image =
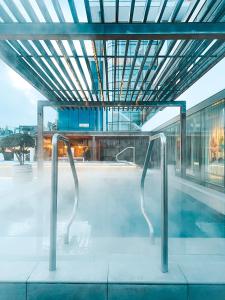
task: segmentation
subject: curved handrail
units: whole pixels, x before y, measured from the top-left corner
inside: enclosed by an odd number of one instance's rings
[[[58,142],[60,141],[64,142],[67,147],[67,153],[68,155],[73,177],[75,188],[75,193],[73,210],[70,218],[66,227],[65,239],[65,243],[69,243],[69,234],[70,228],[75,218],[79,199],[79,186],[78,179],[75,166],[69,141],[69,139],[57,133],[52,136],[52,166],[51,181],[52,179],[51,186],[51,197],[50,220],[50,247],[49,266],[49,270],[52,271],[56,270],[56,251],[57,229],[57,205],[58,183]]]
[[[126,162],[128,161],[119,160],[118,157],[120,155],[126,151],[126,150],[131,149],[132,149],[133,153],[133,162],[135,165],[135,147],[131,146],[129,146],[125,148],[115,155],[117,156],[115,157],[117,162]]]
[[[154,140],[160,139],[161,145],[161,177],[162,185],[161,183],[162,189],[162,204],[161,208],[162,212],[161,227],[161,268],[163,273],[168,272],[168,179],[167,170],[166,147],[166,137],[164,133],[160,133],[150,137],[147,151],[144,164],[143,169],[141,180],[141,192],[140,196],[141,208],[142,213],[146,221],[148,226],[151,239],[153,239],[154,235],[154,229],[152,224],[145,211],[144,204],[144,187],[147,170],[151,155]]]

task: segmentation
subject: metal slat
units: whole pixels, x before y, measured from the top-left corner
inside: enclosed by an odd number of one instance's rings
[[[99,68],[97,52],[96,45],[94,40],[91,40],[92,44],[92,46],[94,54],[94,59],[96,66],[98,78],[100,86],[101,94],[101,98],[103,102],[104,100],[103,85],[100,72],[100,68]],[[92,22],[92,18],[90,9],[90,5],[89,0],[84,0],[84,3],[87,17],[88,23],[90,23]]]
[[[9,45],[8,46],[6,42],[0,41],[0,58],[8,65],[14,70],[18,73],[36,89],[45,96],[48,100],[53,100],[57,99],[57,95],[48,90],[50,89],[40,77],[38,78],[36,73],[26,64],[22,63],[21,58],[21,57],[16,54],[14,50],[11,49]]]
[[[148,16],[152,1],[153,0],[146,0],[145,15],[144,13],[143,23],[146,23],[147,21]]]
[[[63,54],[63,56],[70,70],[74,76],[77,83],[86,101],[88,101],[88,99],[80,81],[72,64],[69,57],[68,56],[65,48],[62,42],[61,41],[57,41],[57,43],[60,49]],[[65,22],[65,18],[64,17],[59,3],[58,0],[52,0],[53,5],[60,22]],[[93,101],[93,98],[88,86],[87,81],[84,74],[83,70],[80,63],[79,59],[77,60],[75,59],[80,73],[83,80],[89,92],[90,97]],[[71,40],[69,40],[68,43],[71,51],[72,51],[71,47],[72,45],[73,50],[75,50],[75,49]],[[74,54],[75,51],[73,51]],[[78,91],[77,91],[78,93],[80,92]]]
[[[163,61],[161,63],[157,71],[158,71],[153,77],[151,81],[148,86],[148,88],[149,88],[158,74],[158,73],[164,65],[164,63],[167,57],[165,57]],[[174,63],[174,59],[173,62],[172,60],[169,66],[168,64],[168,67],[164,70],[164,74],[168,74],[169,71],[171,71],[171,65],[175,64]],[[179,45],[180,49],[179,50],[183,48],[185,46],[186,42],[185,41],[183,42]],[[171,51],[174,44],[175,46],[175,41],[173,41],[171,45],[170,49]],[[203,18],[200,20],[203,21],[206,16],[206,14],[203,14]],[[164,77],[161,74],[160,78]],[[146,91],[143,97],[143,100],[146,93]],[[194,11],[192,10],[191,12],[193,13]],[[194,48],[191,50],[194,51]],[[169,52],[170,51],[166,52],[169,53]],[[175,59],[176,61],[176,56]],[[159,83],[159,80],[158,81]]]
[[[159,47],[158,47],[155,59],[153,59],[149,67],[148,71],[147,71],[139,89],[138,93],[134,101],[137,102],[141,101],[139,100],[139,96],[143,90],[144,85],[146,84],[149,76],[155,63],[157,59],[157,57],[161,50],[163,46],[163,43],[160,43]],[[145,91],[146,92],[148,89],[145,90]],[[144,98],[143,96],[142,99]]]
[[[130,40],[126,41],[125,52],[124,62],[122,72],[120,87],[119,101],[120,101],[123,90],[124,81],[124,77],[126,69],[127,63],[127,55],[129,47],[129,41]]]
[[[133,20],[134,10],[135,4],[135,0],[131,0],[131,6],[130,11],[129,22],[130,24]]]
[[[119,0],[116,0],[116,7],[115,20],[117,24],[119,20]]]
[[[223,41],[217,41],[207,52],[205,57],[200,59],[200,60],[192,69],[190,73],[192,73],[195,75],[193,76],[198,78],[198,79],[202,76],[203,72],[206,62],[206,60],[210,58],[211,61],[210,55],[216,51],[218,51],[219,47],[223,46],[224,47],[223,50],[225,54],[225,50],[224,43]],[[184,82],[180,81],[178,85],[176,86],[181,86],[186,83],[187,83],[188,79]],[[165,95],[163,95],[162,99],[168,95],[168,93],[165,93]],[[184,76],[185,71],[183,71],[181,75],[182,76]],[[201,65],[203,65],[203,69],[200,68]],[[218,61],[216,58],[215,61]],[[207,58],[207,54],[208,52],[208,56]],[[169,95],[171,94],[170,92]],[[190,75],[192,74],[188,74]]]
[[[150,41],[149,40],[148,44],[144,57],[143,57],[141,65],[139,69],[138,73],[133,89],[130,100],[131,102],[133,98],[135,92],[140,78],[143,71],[143,69],[147,59],[149,58],[149,53],[151,49],[152,43],[154,42]]]
[[[87,88],[87,90],[89,94],[91,101],[94,101],[94,99],[92,95],[92,93],[89,87],[86,76],[82,67],[80,60],[78,56],[75,48],[72,41],[70,40],[68,40],[68,43],[71,50],[73,54],[73,56],[76,62],[81,75],[84,82]]]
[[[90,61],[89,61],[86,49],[84,42],[85,41],[80,41],[80,44],[83,54],[87,68],[92,82],[92,86],[95,92],[95,95],[98,102],[99,100],[98,95],[96,90],[95,87],[93,75],[91,70]],[[68,0],[69,5],[74,22],[74,23],[78,23],[79,22],[77,13],[75,5],[74,0]]]
[[[133,58],[131,67],[128,81],[127,88],[128,89],[129,89],[131,82],[133,74],[133,72],[134,70],[137,57],[137,53],[138,54],[141,43],[141,41],[138,41],[136,46],[135,53]],[[127,89],[125,97],[125,102],[127,99],[128,91]]]
[[[54,48],[50,42],[50,41],[46,40],[45,43],[48,47],[52,54],[54,58],[58,64],[62,72],[68,81],[74,89],[76,92],[76,94],[81,102],[82,101],[84,100],[81,97],[79,92],[78,92],[76,87],[70,77],[60,58],[58,58],[58,56]],[[44,1],[42,0],[37,0],[37,3],[46,21],[51,23],[53,22],[51,17],[48,11],[48,9]],[[75,100],[72,92],[70,92],[71,99]],[[52,63],[51,63],[52,65],[54,64]],[[58,8],[59,10],[59,7]]]
[[[37,16],[34,10],[29,1],[30,0],[20,0],[23,6],[27,12],[30,17],[32,21],[37,23],[40,22],[40,21]]]
[[[115,51],[114,56],[114,88],[113,99],[115,102],[116,94],[116,79],[117,63],[117,41],[115,41],[115,45],[114,50]]]
[[[176,78],[178,77],[174,74],[177,72],[176,65],[179,65],[179,69],[182,69],[187,70],[194,61],[198,58],[198,54],[196,54],[194,58],[194,56],[188,57],[188,59],[184,61],[179,59],[178,59],[176,63],[176,59],[170,62],[170,63],[167,68],[162,75],[162,79],[164,76],[164,80],[158,80],[156,84],[157,85],[158,84],[163,85],[164,90],[167,86],[170,86],[169,82],[170,80],[170,78]],[[205,41],[206,42],[198,42],[197,45],[199,46],[196,46],[195,47],[197,53],[199,47],[201,47],[199,51],[203,51],[210,43]],[[187,48],[187,55],[193,51],[192,49],[193,48],[189,46],[189,48]],[[161,92],[161,89],[159,89],[154,96],[155,99],[160,92]],[[192,44],[196,44],[196,43],[192,42]],[[202,43],[203,44],[203,48],[202,45]],[[167,71],[168,69],[168,73]]]
[[[37,72],[36,75],[36,76],[41,77],[40,79],[42,82],[43,78],[50,86],[52,89],[52,84],[48,78],[39,67],[32,59],[26,58],[28,64],[29,63],[31,65],[35,65],[36,70],[32,72]],[[5,21],[8,22],[13,22],[13,21],[9,15],[7,13],[1,5],[0,10],[0,14]],[[24,54],[26,53],[25,51],[20,45],[17,41],[12,41],[11,43],[16,50],[20,53]],[[22,19],[18,16],[20,15],[17,10],[15,6],[14,9],[14,14],[17,19],[19,18]],[[24,69],[25,67],[25,61],[23,60],[21,60],[21,67],[22,65]],[[26,64],[26,68],[31,68],[30,66]],[[55,96],[57,100],[61,100],[57,97],[59,96]],[[10,3],[9,1],[8,4]]]
[[[4,1],[5,4],[11,12],[16,18],[19,22],[21,22],[25,23],[26,21],[26,20],[20,12],[16,5],[15,4],[12,0],[11,0]]]
[[[38,65],[32,58],[28,57],[26,57],[25,59],[33,68],[35,73],[36,72],[38,77],[39,76],[40,76],[42,80],[48,84],[51,88],[53,90],[54,90],[54,86],[58,88],[57,84],[56,83],[51,81],[48,77]],[[11,41],[10,44],[12,44],[13,47],[20,52],[23,58],[26,52],[19,43],[15,41]],[[31,50],[32,52],[32,47],[28,47],[29,42],[25,42],[24,40],[23,45],[29,52]],[[64,95],[60,94],[63,100],[66,100],[66,98]],[[55,90],[59,92],[57,93],[60,93],[59,89],[57,89]],[[45,70],[46,72],[46,67]]]
[[[63,44],[61,41],[58,41],[57,43],[60,49],[64,56],[64,58],[66,62],[68,67],[72,73],[75,78],[75,80],[79,87],[82,93],[84,98],[85,98],[87,102],[88,100],[88,99],[85,92],[84,92],[83,88],[81,84],[74,68],[70,60],[67,55],[67,53]],[[79,93],[78,88],[77,90],[77,86],[76,89],[77,93]]]
[[[173,59],[168,67],[164,70],[164,74],[167,74],[163,76],[165,76],[169,77],[169,75],[173,78],[174,78],[174,74],[171,74],[171,70],[172,66],[174,66],[176,59],[177,58]],[[181,64],[180,67],[182,69],[186,67],[186,69],[191,65],[190,63],[187,67],[187,64],[185,60],[183,67]],[[196,47],[194,44],[194,46],[190,48],[189,53],[189,54],[193,52],[191,51],[196,51]],[[159,79],[158,78],[158,82],[160,81],[160,85],[162,83],[163,83],[162,79],[161,82],[160,79],[161,78],[163,78],[162,74]],[[205,13],[203,14],[203,18],[202,20],[207,17],[207,14]],[[206,44],[205,46],[205,50],[206,48],[210,44],[209,42],[204,44]],[[215,3],[211,3],[211,7],[210,5],[211,9]],[[218,21],[218,18],[217,18],[213,21]],[[224,8],[225,7],[221,8],[224,9]],[[157,94],[159,93],[158,91]],[[209,15],[209,12],[208,13]]]
[[[64,74],[64,75],[68,81],[71,85],[74,90],[75,90],[80,101],[84,101],[83,100],[80,95],[80,94],[77,90],[77,88],[71,78],[69,74],[61,60],[58,56],[55,49],[51,43],[50,41],[46,40],[44,41],[48,48],[51,52],[53,56],[58,64],[61,70]],[[74,98],[74,96],[72,93],[72,98]]]
[[[43,56],[45,59],[47,63],[48,63],[55,73],[59,78],[63,84],[67,89],[70,93],[69,92],[68,98],[69,100],[73,100],[74,99],[74,95],[71,92],[69,87],[67,83],[52,61],[48,55],[46,51],[40,42],[41,41],[33,41],[34,44]],[[46,68],[48,67],[45,64]]]

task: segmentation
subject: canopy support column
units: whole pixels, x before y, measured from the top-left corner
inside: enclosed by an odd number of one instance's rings
[[[185,177],[186,175],[186,104],[184,101],[183,103],[180,107],[180,152],[181,170],[181,177]]]
[[[43,148],[43,119],[44,105],[44,101],[38,101],[37,106],[37,162],[38,174],[40,174],[42,172],[43,168],[43,158],[44,160],[43,153],[44,153]]]

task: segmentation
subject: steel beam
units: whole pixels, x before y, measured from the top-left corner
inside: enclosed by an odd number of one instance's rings
[[[144,108],[157,107],[161,108],[172,107],[184,107],[185,110],[186,108],[186,102],[184,101],[160,101],[156,102],[146,101],[142,101],[138,102],[138,104],[134,102],[116,101],[109,101],[111,102],[105,101],[106,102],[98,101],[92,102],[92,101],[62,102],[64,101],[59,102],[49,101],[41,101],[43,106],[53,107],[58,108],[82,108],[80,107],[87,108],[118,108],[124,108],[124,107],[137,109],[139,108],[143,109]]]
[[[225,29],[224,22],[220,22],[216,23],[212,22],[191,22],[187,23],[110,23],[41,23],[0,23],[0,40],[66,40],[70,39],[77,40],[174,40],[181,39],[185,40],[210,39],[225,39]]]

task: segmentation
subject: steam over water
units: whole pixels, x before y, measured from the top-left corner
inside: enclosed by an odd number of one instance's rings
[[[140,181],[142,169],[133,165],[106,163],[78,163],[77,168],[80,190],[80,199],[76,219],[71,228],[71,244],[67,250],[63,244],[63,236],[66,223],[72,211],[74,199],[73,195],[74,187],[70,168],[67,162],[59,163],[58,210],[58,248],[60,253],[76,253],[77,249],[85,249],[91,252],[94,244],[97,249],[101,249],[106,241],[110,241],[110,246],[106,251],[111,251],[110,247],[119,250],[122,243],[126,241],[123,247],[129,254],[130,242],[138,252],[141,244],[144,240],[150,248],[152,246],[148,240],[148,228],[141,213],[140,204]],[[2,176],[0,188],[1,197],[0,218],[0,241],[1,247],[0,256],[11,255],[48,255],[49,235],[50,176],[51,166],[46,162],[41,182],[34,176],[33,182],[25,183],[15,183],[10,176]],[[224,217],[187,194],[182,192],[179,184],[174,175],[173,168],[170,168],[169,177],[169,237],[174,238],[224,238]],[[147,172],[145,188],[145,207],[154,227],[156,239],[160,237],[161,195],[160,170],[156,169]]]

